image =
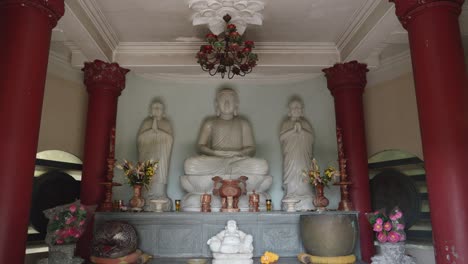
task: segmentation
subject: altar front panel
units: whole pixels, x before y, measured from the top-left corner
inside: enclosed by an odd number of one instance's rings
[[[295,257],[304,250],[300,235],[300,214],[318,214],[314,212],[302,212],[288,213],[280,211],[253,213],[248,212],[232,213],[205,213],[175,212],[155,213],[151,212],[137,213],[96,213],[95,220],[95,228],[107,221],[114,220],[125,221],[133,225],[137,231],[139,239],[139,248],[156,257],[176,258],[185,257],[211,257],[211,253],[207,244],[208,239],[224,229],[228,220],[236,220],[240,230],[253,236],[254,256],[259,257],[266,251],[272,251],[283,257]],[[325,212],[325,214],[358,214],[355,212]],[[359,259],[359,242],[357,242],[355,253]]]

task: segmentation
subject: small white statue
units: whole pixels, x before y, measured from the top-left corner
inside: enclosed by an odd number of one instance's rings
[[[252,256],[253,258],[253,237],[250,235],[238,230],[236,221],[232,220],[229,220],[224,230],[220,232],[216,235],[209,239],[207,242],[213,254],[214,259],[212,263],[215,264],[253,264]]]
[[[280,139],[283,155],[283,183],[284,195],[283,200],[300,200],[296,205],[296,209],[301,210],[314,209],[312,202],[314,195],[311,186],[304,180],[303,171],[309,169],[311,160],[313,156],[313,146],[314,138],[311,124],[305,119],[303,111],[304,105],[300,98],[295,97],[290,100],[288,105],[289,109],[288,118],[281,124]]]
[[[171,201],[166,194],[168,173],[170,162],[173,142],[172,129],[170,122],[165,118],[165,108],[163,103],[158,98],[150,104],[150,115],[143,122],[139,131],[137,140],[139,159],[140,161],[153,160],[159,160],[158,168],[155,176],[152,181],[149,191],[147,195],[147,200],[166,200],[163,210],[168,212],[171,208]]]

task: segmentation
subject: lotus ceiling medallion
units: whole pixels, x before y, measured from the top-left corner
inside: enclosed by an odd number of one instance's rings
[[[206,35],[206,44],[201,45],[199,52],[196,55],[197,61],[203,70],[208,72],[212,76],[219,73],[223,79],[226,74],[230,80],[235,76],[244,76],[252,71],[257,64],[258,56],[252,51],[255,46],[253,40],[242,41],[242,35],[246,28],[247,24],[262,25],[263,17],[259,12],[264,9],[264,5],[263,1],[255,0],[244,1],[240,0],[190,0],[189,7],[195,11],[193,18],[193,26],[207,24],[212,33]]]

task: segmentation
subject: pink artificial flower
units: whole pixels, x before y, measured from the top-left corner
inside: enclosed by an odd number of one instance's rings
[[[81,233],[78,229],[74,228],[70,228],[69,231],[70,236],[77,238],[79,238],[81,234]]]
[[[391,214],[389,217],[392,221],[396,221],[397,219],[396,215],[395,214]]]
[[[63,238],[67,238],[71,236],[70,231],[70,229],[67,229],[63,230],[61,235]]]
[[[386,231],[390,231],[392,229],[392,225],[388,220],[383,226],[384,230]]]
[[[381,225],[383,224],[383,219],[381,218],[377,218],[376,220],[376,224],[377,223]]]
[[[400,236],[400,240],[398,241],[402,242],[400,241],[405,241],[406,240],[406,236],[405,233],[401,233]]]
[[[81,220],[79,223],[79,226],[83,226],[85,224],[85,220]]]
[[[377,232],[381,232],[383,228],[382,224],[376,223],[375,223],[373,227],[373,231]]]
[[[69,208],[70,212],[74,213],[75,211],[76,213],[77,208],[78,207],[74,204],[72,204]]]
[[[397,210],[395,214],[395,217],[398,219],[402,218],[402,212]]]
[[[405,226],[404,224],[397,224],[397,230],[404,230]]]
[[[388,237],[388,241],[392,243],[396,243],[400,241],[401,237],[401,236],[398,232],[392,231],[390,233],[389,231]]]
[[[58,239],[57,241],[56,239],[56,244],[60,244],[59,245],[64,243],[64,241],[60,239]]]
[[[384,232],[380,232],[379,234],[378,232],[377,238],[379,242],[383,243],[387,242],[387,236]]]
[[[66,224],[69,225],[75,221],[76,221],[77,217],[76,219],[76,216],[72,216],[74,217],[71,217],[66,220]]]

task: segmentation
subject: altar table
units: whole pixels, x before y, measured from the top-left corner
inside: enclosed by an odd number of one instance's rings
[[[352,214],[357,216],[357,212],[328,211],[323,213],[313,212],[295,212],[291,213],[280,211],[266,212],[210,213],[188,212],[166,212],[162,213],[148,212],[133,213],[129,212],[112,212],[108,213],[98,212],[95,216],[95,228],[106,221],[115,220],[125,221],[133,225],[137,231],[139,239],[139,248],[145,252],[159,258],[211,258],[211,253],[206,242],[210,238],[223,230],[228,220],[236,220],[240,231],[253,235],[254,257],[260,257],[266,251],[272,251],[283,257],[290,257],[295,258],[299,253],[304,252],[300,236],[300,228],[299,223],[300,215],[309,214],[329,214],[333,215]],[[359,238],[356,242],[355,256],[360,260]]]
[[[158,259],[154,259],[147,264],[187,264],[188,258],[176,258],[178,259],[170,258],[162,258]],[[278,264],[301,264],[301,263],[297,258],[293,257],[288,257],[286,258],[280,257]],[[256,264],[260,263],[260,262],[259,258],[254,258],[254,264]],[[364,263],[366,262],[358,261],[354,264],[366,264]],[[206,264],[211,264],[211,260],[208,260]]]

